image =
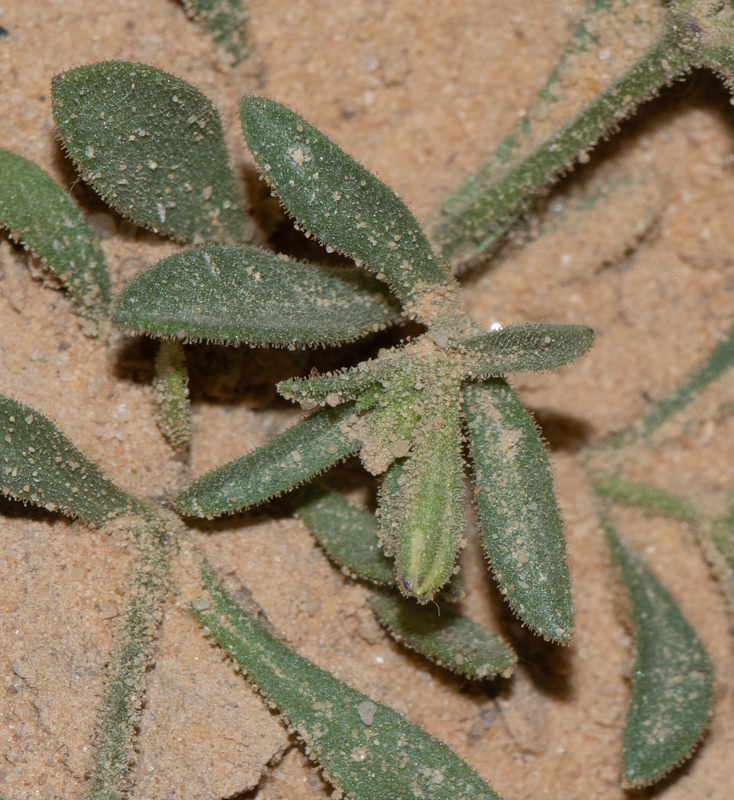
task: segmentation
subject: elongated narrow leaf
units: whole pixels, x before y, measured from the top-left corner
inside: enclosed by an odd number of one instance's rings
[[[426,410],[417,427],[413,451],[404,464],[397,491],[391,493],[392,503],[388,503],[386,521],[390,528],[388,535],[394,546],[396,570],[400,591],[425,603],[430,601],[436,592],[450,580],[461,543],[463,524],[463,473],[459,411],[460,399],[446,386],[443,391],[430,402],[430,411]]]
[[[353,403],[333,409],[321,409],[291,427],[257,450],[219,467],[195,480],[182,490],[175,501],[178,509],[183,515],[198,516],[214,516],[241,510],[269,499],[291,489],[321,472],[352,453],[358,448],[359,442],[350,435],[348,425],[354,414]]]
[[[356,270],[303,264],[255,247],[246,246],[232,247],[208,246],[187,250],[168,257],[144,272],[126,286],[114,306],[113,315],[118,324],[156,336],[177,336],[192,341],[204,340],[232,344],[246,343],[259,345],[306,346],[344,343],[390,325],[399,319],[399,309],[378,283]]]
[[[455,283],[435,254],[412,214],[394,192],[346,154],[323,134],[290,109],[264,97],[244,97],[240,110],[245,138],[266,180],[271,183],[286,208],[306,230],[328,245],[355,258],[388,282],[409,311],[429,320],[436,311],[422,306],[427,288],[440,289],[445,293],[455,293]]]
[[[218,112],[208,98],[187,82],[153,67],[124,62],[103,62],[73,69],[56,76],[53,83],[53,110],[60,138],[87,182],[117,211],[139,225],[190,242],[242,241],[246,237],[245,221],[229,163]]]
[[[396,582],[393,560],[384,555],[379,542],[377,521],[374,514],[351,504],[338,493],[317,486],[305,488],[296,499],[297,514],[304,522],[331,560],[360,577],[377,583],[394,586]]]
[[[98,720],[90,777],[86,796],[87,800],[119,800],[125,796],[129,787],[128,772],[135,759],[134,741],[142,710],[146,672],[153,661],[157,627],[161,620],[169,552],[169,533],[163,520],[152,511],[145,519],[129,517],[124,520],[125,529],[134,535],[138,546],[138,556],[127,586],[125,609],[107,669],[107,681]]]
[[[238,663],[269,701],[273,703],[296,730],[306,745],[309,756],[320,764],[331,783],[346,795],[357,800],[384,800],[388,798],[421,797],[437,800],[500,800],[493,789],[447,747],[391,709],[350,687],[294,652],[276,639],[235,603],[208,571],[203,570],[203,581],[211,599],[209,609],[201,610],[192,607],[192,613],[226,652]]]
[[[548,458],[534,421],[507,383],[501,379],[491,379],[480,383],[466,384],[464,391],[465,412],[475,476],[476,495],[483,545],[500,588],[514,612],[533,630],[549,640],[567,644],[571,637],[573,620],[570,579],[565,559],[565,544],[550,474]]]
[[[56,427],[51,421],[35,410],[7,397],[0,397],[0,489],[6,496],[78,518],[93,526],[102,525],[112,517],[129,510],[131,499],[103,475],[97,466],[84,456]]]
[[[41,257],[48,268],[55,273],[68,288],[83,314],[97,323],[106,316],[110,297],[109,282],[103,254],[96,244],[92,230],[68,194],[34,163],[9,151],[0,149],[0,225],[8,228],[14,238],[20,241]]]
[[[183,0],[184,7],[189,15],[196,20],[204,23],[209,30],[216,43],[227,53],[232,57],[232,64],[236,66],[249,57],[250,53],[247,41],[247,29],[248,15],[244,4],[245,0]]]
[[[672,492],[661,488],[627,480],[615,475],[605,475],[597,478],[593,484],[593,488],[600,496],[620,502],[640,507],[656,513],[672,516],[690,522],[696,522],[698,514],[691,501]]]
[[[607,543],[631,602],[631,613],[635,632],[637,655],[632,682],[632,698],[625,728],[623,750],[623,784],[630,789],[653,784],[690,756],[703,734],[711,711],[713,695],[713,669],[707,653],[691,626],[667,592],[636,556],[623,545],[606,522],[604,528]]]
[[[477,360],[473,368],[473,375],[489,375],[520,371],[533,371],[548,370],[567,365],[588,351],[593,342],[594,334],[590,328],[580,325],[546,324],[530,324],[509,327],[457,342],[461,348],[477,354]]]
[[[280,382],[277,387],[280,394],[287,399],[297,402],[333,405],[356,399],[368,392],[373,386],[388,376],[390,369],[389,365],[379,360],[369,360],[360,363],[358,367],[324,375],[319,375],[305,379],[295,378]]]
[[[516,654],[502,637],[489,631],[470,618],[443,604],[419,606],[412,600],[382,592],[373,595],[367,600],[378,619],[398,641],[440,665],[471,678],[479,679],[510,676],[517,661]]]
[[[174,449],[184,451],[189,447],[190,437],[190,414],[188,384],[188,375],[183,347],[179,341],[162,341],[155,359],[155,375],[153,381],[153,390],[157,408],[157,417],[158,427]]]

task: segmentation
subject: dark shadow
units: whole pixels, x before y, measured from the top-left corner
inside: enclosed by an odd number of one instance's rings
[[[11,519],[18,519],[29,521],[42,522],[49,525],[53,525],[59,522],[63,522],[70,526],[74,521],[56,512],[51,512],[41,507],[33,505],[24,505],[22,502],[5,497],[0,496],[0,517]]]
[[[551,451],[563,451],[573,453],[578,453],[588,445],[593,436],[593,429],[591,425],[578,418],[563,414],[552,409],[533,409],[532,413],[541,431],[542,436]]]

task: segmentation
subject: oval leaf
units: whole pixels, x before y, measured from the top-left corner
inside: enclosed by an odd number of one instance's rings
[[[423,319],[430,319],[433,313],[423,300],[429,288],[443,287],[445,294],[456,293],[456,283],[434,253],[425,235],[409,210],[393,191],[297,114],[280,104],[263,97],[244,97],[240,112],[245,138],[265,178],[274,188],[283,204],[303,227],[323,242],[358,260],[389,283],[409,313],[415,313]]]
[[[182,514],[192,516],[212,516],[235,512],[265,501],[291,489],[326,469],[354,452],[360,443],[344,430],[354,414],[353,403],[333,409],[321,409],[297,423],[255,451],[225,464],[198,478],[184,488],[174,502]]]
[[[518,371],[535,371],[548,370],[567,365],[587,352],[593,343],[594,334],[592,329],[581,325],[547,324],[528,324],[508,327],[454,343],[464,350],[476,353],[477,361],[472,367],[472,372],[475,376],[492,375]]]
[[[497,676],[510,677],[517,661],[517,656],[507,642],[500,636],[489,631],[475,621],[443,604],[437,604],[423,607],[408,599],[380,593],[369,596],[368,601],[377,618],[390,632],[393,637],[407,647],[418,652],[439,665],[471,678],[480,679],[491,679]]]
[[[187,82],[153,67],[125,62],[103,62],[73,69],[56,76],[53,82],[53,110],[61,141],[88,183],[118,212],[139,225],[184,241],[195,242],[240,241],[246,238],[245,221],[229,163],[218,112],[206,96]]]
[[[103,475],[97,466],[84,456],[56,427],[52,422],[35,410],[7,397],[0,397],[0,487],[3,494],[26,503],[30,503],[80,519],[92,526],[99,526],[130,508],[131,499]]]
[[[627,788],[639,788],[654,783],[690,756],[703,734],[711,711],[713,696],[713,668],[707,653],[691,626],[668,593],[642,562],[625,547],[608,524],[602,523],[607,543],[631,602],[631,613],[635,634],[637,655],[632,680],[632,698],[624,733],[623,754],[623,785]]]
[[[296,514],[307,526],[319,544],[326,552],[330,559],[359,577],[384,585],[396,585],[393,560],[383,554],[378,537],[378,523],[375,515],[353,505],[337,493],[317,486],[305,488],[296,500]]]
[[[191,609],[193,614],[217,642],[241,666],[267,699],[277,707],[305,743],[310,757],[319,763],[336,789],[357,800],[383,800],[402,797],[422,797],[434,800],[500,800],[493,789],[445,745],[388,707],[355,690],[288,648],[239,607],[207,570],[202,570],[203,581],[211,600],[207,610]]]
[[[192,341],[204,340],[230,344],[245,343],[259,345],[301,346],[339,344],[381,329],[401,318],[396,304],[386,296],[379,283],[353,269],[306,265],[252,246],[227,247],[207,246],[174,254],[144,272],[126,286],[114,305],[113,317],[121,325],[156,336],[176,336]]]
[[[501,590],[513,610],[531,629],[548,639],[561,643],[569,643],[572,633],[573,619],[570,579],[565,559],[565,544],[551,479],[547,454],[534,421],[505,380],[491,379],[481,383],[465,385],[464,400],[474,474],[482,542]]]
[[[44,171],[33,162],[6,150],[0,150],[0,225],[7,227],[13,238],[22,242],[40,257],[69,290],[84,315],[97,323],[106,317],[110,298],[109,281],[103,254],[97,245],[92,230],[73,201]]]

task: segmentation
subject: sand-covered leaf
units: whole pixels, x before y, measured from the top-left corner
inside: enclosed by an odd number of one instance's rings
[[[380,592],[369,597],[368,601],[377,618],[399,642],[425,656],[435,663],[471,678],[481,679],[510,676],[518,658],[510,645],[499,635],[488,630],[469,617],[451,608],[444,603],[419,606],[413,600]]]
[[[84,315],[97,323],[105,317],[110,300],[109,282],[103,254],[97,245],[92,230],[67,192],[60,187],[36,164],[9,151],[0,149],[0,225],[9,229],[13,238],[21,242],[42,258],[45,264],[67,287]]]
[[[306,264],[251,246],[203,246],[169,256],[141,274],[126,286],[114,305],[113,316],[120,325],[152,335],[233,344],[245,343],[259,345],[306,346],[342,343],[381,329],[400,319],[399,309],[380,283],[354,268],[335,268]]]
[[[692,627],[668,593],[642,562],[623,545],[609,525],[605,523],[604,528],[607,543],[629,597],[637,652],[632,681],[632,698],[624,732],[623,753],[623,784],[630,789],[653,784],[690,756],[703,734],[711,711],[713,695],[713,667],[703,646]]]
[[[244,240],[247,234],[244,215],[228,159],[219,113],[208,98],[199,90],[181,79],[150,66],[117,61],[82,66],[57,75],[53,83],[53,112],[62,143],[82,173],[83,177],[114,209],[140,226],[194,243]]]
[[[63,435],[51,421],[34,409],[7,397],[0,397],[0,489],[4,495],[74,517],[94,526],[102,525],[114,516],[129,510],[131,499],[104,476],[100,470]]]
[[[203,23],[207,27],[216,43],[231,57],[233,67],[248,58],[250,53],[247,40],[248,20],[248,14],[245,5],[245,0],[181,0],[188,14],[194,19]]]
[[[214,516],[238,511],[267,500],[291,489],[316,475],[352,453],[358,448],[359,442],[343,429],[354,413],[353,404],[346,404],[337,408],[320,409],[291,427],[261,447],[248,454],[227,463],[196,479],[183,489],[176,499],[176,506],[182,514],[192,516]]]
[[[570,642],[573,624],[573,614],[570,579],[565,557],[565,543],[551,479],[548,457],[534,421],[508,384],[501,378],[465,385],[464,396],[471,455],[474,467],[475,496],[479,514],[482,542],[501,590],[514,612],[533,630],[548,639],[561,643]]]
[[[451,578],[460,546],[463,526],[463,465],[461,455],[461,425],[459,417],[459,390],[455,393],[449,390],[432,397],[425,403],[431,410],[425,412],[416,427],[412,451],[405,461],[396,491],[381,494],[381,505],[386,509],[383,530],[395,554],[395,564],[399,589],[407,596],[416,597],[420,602],[427,603]]]
[[[188,384],[188,374],[183,347],[178,340],[164,340],[160,344],[155,361],[155,373],[152,385],[157,411],[157,421],[159,429],[174,449],[184,451],[189,447],[191,430],[190,421],[190,410]]]
[[[309,756],[321,766],[332,784],[343,794],[356,800],[380,800],[421,797],[432,800],[500,800],[488,784],[446,746],[390,708],[357,691],[291,650],[275,638],[234,602],[208,571],[203,570],[202,578],[210,599],[205,610],[191,609],[193,614],[217,642],[241,667],[269,701],[274,704],[305,743]]]
[[[529,324],[508,327],[456,342],[459,346],[478,358],[472,368],[474,375],[493,375],[518,371],[537,371],[553,369],[567,365],[587,352],[593,343],[594,335],[590,328],[580,325],[548,324]]]
[[[296,499],[296,512],[332,561],[360,577],[381,584],[396,585],[393,560],[383,554],[378,537],[378,523],[375,515],[350,503],[341,495],[319,486],[305,487]]]
[[[436,311],[425,298],[429,287],[449,295],[455,292],[454,281],[437,257],[412,214],[394,192],[296,113],[282,105],[263,97],[244,97],[240,109],[244,135],[264,177],[274,188],[283,204],[305,230],[336,250],[353,257],[388,282],[408,311],[430,321]]]

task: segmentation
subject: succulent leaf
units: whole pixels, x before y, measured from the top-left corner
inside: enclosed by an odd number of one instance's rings
[[[204,340],[230,344],[297,346],[328,345],[346,342],[393,324],[399,319],[399,310],[378,283],[356,270],[303,264],[252,246],[204,246],[174,254],[145,271],[125,287],[114,305],[113,317],[121,325],[156,336],[185,338],[190,341]]]
[[[92,230],[71,198],[36,164],[9,151],[0,149],[0,225],[8,228],[14,238],[20,241],[41,257],[50,270],[68,287],[82,314],[97,323],[106,317],[110,298],[109,281],[103,254],[97,245]]]
[[[355,411],[352,403],[335,408],[321,409],[295,424],[263,446],[248,454],[225,464],[196,479],[183,489],[176,499],[175,504],[180,513],[190,516],[211,516],[235,512],[265,501],[291,489],[321,472],[354,452],[359,446],[349,426]]]
[[[639,559],[624,546],[607,523],[603,523],[606,541],[630,600],[637,653],[632,682],[632,698],[624,733],[623,754],[623,785],[627,788],[639,788],[653,784],[690,756],[703,734],[711,711],[713,695],[713,667],[703,646],[691,626],[668,593]]]
[[[153,381],[153,390],[158,412],[157,417],[158,427],[174,449],[184,452],[190,445],[190,416],[188,382],[188,372],[186,366],[184,350],[180,342],[163,340],[160,345],[155,361],[155,375]]]
[[[429,602],[437,591],[450,580],[462,540],[463,516],[463,467],[461,455],[461,433],[459,388],[454,392],[446,385],[443,391],[431,400],[416,428],[412,453],[406,460],[396,481],[398,490],[390,492],[392,500],[383,523],[388,524],[387,537],[394,547],[396,572],[400,591],[424,603]]]
[[[368,601],[377,618],[398,641],[440,665],[471,678],[482,679],[491,679],[499,676],[510,677],[518,658],[507,642],[499,635],[491,632],[467,616],[442,603],[425,607],[419,606],[412,600],[379,592],[369,597]]]
[[[185,81],[150,66],[117,61],[82,66],[57,75],[53,83],[53,110],[60,138],[85,179],[118,212],[139,225],[189,243],[242,241],[249,237],[227,154],[218,111],[204,94]]]
[[[280,382],[277,386],[278,392],[286,399],[301,403],[316,403],[320,405],[337,405],[343,402],[358,399],[387,377],[388,371],[380,360],[369,360],[359,364],[357,368],[351,368],[325,375],[318,375],[303,379],[295,378]]]
[[[102,525],[111,518],[130,510],[132,499],[105,477],[100,470],[63,435],[52,422],[34,409],[2,395],[0,401],[0,490],[6,496],[78,518],[94,527]]]
[[[627,480],[615,475],[610,474],[597,477],[592,486],[598,495],[619,502],[640,507],[659,514],[667,515],[693,523],[697,522],[698,514],[692,503],[687,499],[662,488]]]
[[[390,285],[409,313],[417,315],[421,320],[429,322],[438,314],[437,292],[452,309],[457,303],[455,282],[436,255],[413,215],[393,191],[297,114],[280,104],[263,97],[244,97],[240,111],[245,138],[265,178],[274,188],[283,204],[305,230],[333,248],[356,259]]]
[[[302,489],[296,499],[296,514],[304,522],[331,560],[360,577],[384,585],[396,585],[393,560],[383,554],[378,537],[378,524],[374,514],[350,504],[343,496],[319,486]]]
[[[336,789],[357,800],[382,800],[400,797],[425,797],[434,800],[500,800],[493,789],[447,747],[391,709],[350,687],[291,650],[273,636],[237,605],[206,569],[201,576],[211,598],[211,607],[203,611],[192,607],[192,613],[218,643],[241,667],[269,701],[275,705],[306,744],[310,757],[319,763]]]
[[[561,643],[570,642],[573,624],[573,614],[570,579],[565,557],[565,544],[550,474],[548,457],[534,421],[505,380],[497,378],[465,385],[464,402],[476,488],[475,492],[483,545],[500,588],[514,612],[533,630],[548,639]]]
[[[122,624],[118,630],[107,670],[107,680],[97,723],[94,752],[86,799],[91,800],[122,800],[130,789],[128,777],[129,769],[135,759],[134,741],[141,714],[146,672],[153,662],[157,628],[162,617],[162,604],[165,594],[170,541],[166,523],[152,511],[145,518],[125,517],[122,523],[135,537],[138,547],[138,556],[128,581]]]
[[[587,352],[593,343],[594,333],[590,328],[580,325],[548,324],[529,324],[512,326],[455,342],[455,345],[477,355],[477,360],[471,369],[475,376],[486,376],[518,371],[533,371],[548,370],[567,365]]]

